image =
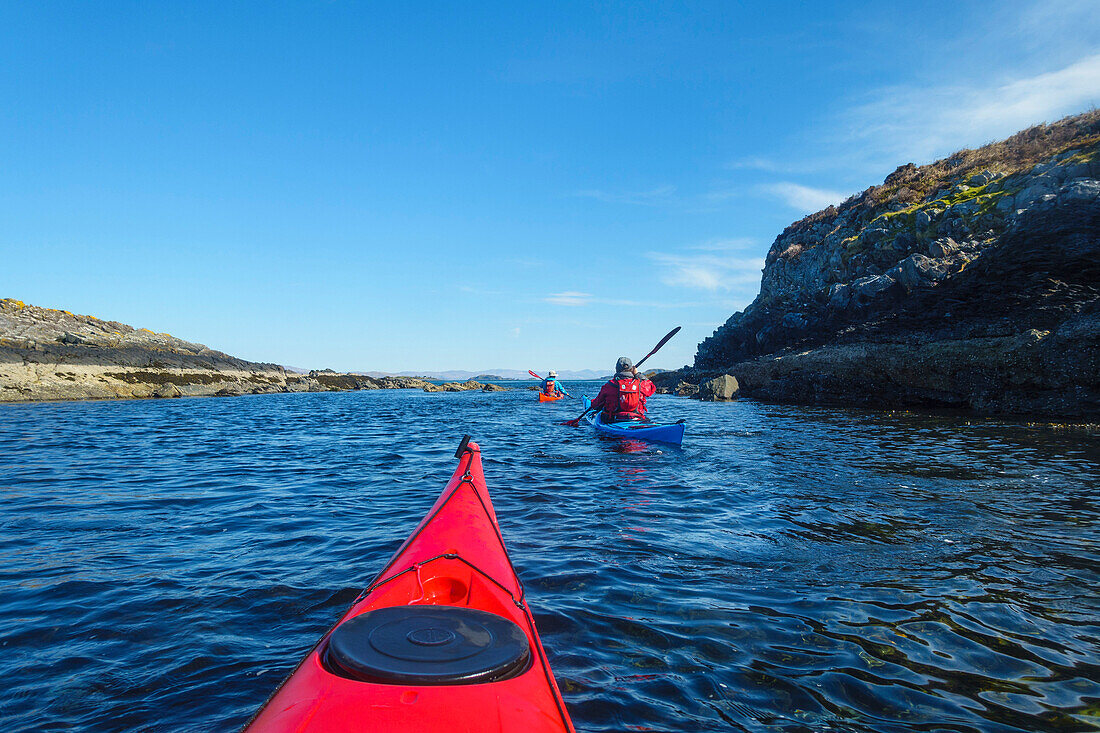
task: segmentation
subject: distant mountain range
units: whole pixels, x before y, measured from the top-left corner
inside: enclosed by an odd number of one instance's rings
[[[404,371],[396,373],[392,373],[377,371],[355,372],[355,373],[377,378],[391,376],[414,377],[454,381],[464,381],[470,379],[477,379],[482,382],[488,379],[519,380],[532,378],[528,372],[510,369],[490,369],[478,371],[448,370],[444,371]],[[609,373],[590,370],[558,370],[558,378],[564,380],[596,380],[606,378]],[[546,372],[541,372],[544,377]]]

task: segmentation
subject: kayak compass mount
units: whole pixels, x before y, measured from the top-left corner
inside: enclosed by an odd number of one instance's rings
[[[455,459],[461,459],[462,455],[467,451],[469,443],[472,437],[468,434],[464,434],[459,445],[457,450],[455,452]]]

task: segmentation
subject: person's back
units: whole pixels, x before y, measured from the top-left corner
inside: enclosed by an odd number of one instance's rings
[[[547,378],[543,380],[541,387],[541,391],[548,396],[553,396],[557,394],[568,394],[565,390],[557,381],[557,376],[556,371],[552,370],[548,374]]]
[[[621,357],[617,363],[615,376],[605,384],[591,404],[591,409],[602,409],[602,419],[606,422],[616,422],[646,419],[646,399],[656,392],[656,386],[649,380],[638,377],[631,361],[628,357]]]

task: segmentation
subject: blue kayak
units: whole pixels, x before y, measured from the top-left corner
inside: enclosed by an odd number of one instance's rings
[[[598,411],[592,414],[586,415],[585,419],[600,433],[619,438],[643,440],[681,445],[685,429],[683,422],[668,424],[661,424],[645,421],[636,421],[609,423],[602,420],[602,412]],[[591,400],[585,396],[584,401],[585,410],[590,406]]]

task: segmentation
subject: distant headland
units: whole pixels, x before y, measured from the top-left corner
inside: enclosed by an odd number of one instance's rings
[[[394,373],[373,371],[362,372],[368,376],[375,377],[386,377],[405,376],[436,380],[465,380],[472,379],[480,381],[509,381],[528,380],[532,379],[530,372],[511,369],[495,368],[484,372],[480,372],[457,370],[421,372],[407,371]],[[558,369],[559,379],[579,381],[601,379],[607,373],[594,370],[574,370]]]
[[[413,388],[428,391],[501,391],[507,388],[474,379],[437,384],[422,378],[339,373],[331,370],[295,371],[276,364],[246,361],[166,334],[71,312],[29,305],[13,298],[0,299],[0,402],[61,400],[156,398],[219,396],[288,392],[318,392],[375,389]]]

